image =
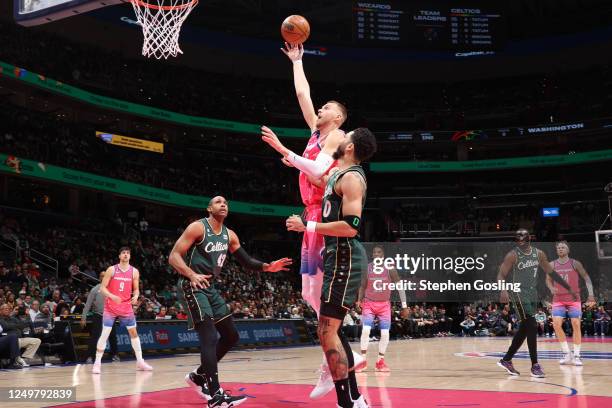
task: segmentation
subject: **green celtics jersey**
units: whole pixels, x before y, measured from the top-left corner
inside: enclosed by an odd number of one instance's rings
[[[530,252],[526,253],[522,252],[518,247],[514,249],[517,256],[517,261],[513,267],[511,274],[513,283],[520,283],[520,293],[511,292],[511,299],[515,306],[521,318],[529,317],[535,314],[539,299],[537,290],[539,263],[538,250],[531,245]]]
[[[204,225],[205,235],[201,241],[193,244],[191,248],[187,251],[185,258],[185,263],[194,271],[199,274],[202,274],[218,276],[220,273],[227,255],[229,244],[229,233],[224,224],[219,234],[215,234],[207,219],[205,218],[200,220]]]
[[[322,222],[329,222],[338,221],[342,219],[344,215],[342,211],[342,197],[335,192],[335,186],[338,180],[344,175],[349,172],[354,171],[360,174],[363,178],[364,182],[366,182],[365,174],[362,167],[358,165],[354,165],[344,170],[333,173],[328,180],[323,197],[322,208]],[[337,237],[325,236],[326,245],[337,242]],[[362,209],[365,202],[366,196],[365,191],[362,200]],[[359,228],[359,225],[354,225],[355,228]]]

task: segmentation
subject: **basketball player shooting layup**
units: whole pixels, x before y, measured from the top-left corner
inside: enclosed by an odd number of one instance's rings
[[[286,225],[289,231],[317,233],[325,236],[324,274],[322,300],[319,318],[318,335],[332,375],[337,395],[338,406],[344,408],[357,407],[362,408],[368,406],[358,389],[354,368],[353,354],[346,336],[342,333],[341,326],[345,315],[357,299],[359,288],[361,284],[362,274],[367,273],[367,253],[357,238],[360,227],[367,186],[365,175],[360,163],[369,159],[376,152],[376,139],[368,129],[360,128],[347,134],[344,140],[334,154],[334,159],[338,159],[338,170],[330,175],[327,181],[322,204],[322,223],[313,220],[304,222],[304,218],[296,215],[287,218]]]
[[[283,51],[293,63],[294,81],[297,98],[305,120],[311,131],[311,137],[302,156],[296,154],[285,148],[274,133],[268,127],[262,127],[262,139],[283,156],[283,162],[300,170],[299,180],[301,197],[306,208],[303,214],[305,221],[321,221],[321,206],[324,186],[321,179],[334,165],[333,154],[345,138],[345,134],[339,128],[347,118],[346,108],[337,101],[329,101],[315,113],[310,94],[310,88],[304,72],[302,63],[303,49],[302,45],[292,45],[285,43]],[[311,232],[305,232],[303,238],[301,255],[302,297],[318,315],[321,301],[321,290],[323,278],[322,267],[322,253],[325,244],[322,235]],[[321,398],[335,387],[324,356],[319,380],[309,396],[313,399]],[[355,360],[358,367],[364,360],[355,353]]]
[[[124,327],[126,327],[130,337],[131,344],[137,360],[137,370],[151,371],[153,368],[143,360],[140,340],[136,328],[136,321],[132,306],[137,303],[139,295],[139,270],[130,265],[130,250],[127,246],[119,249],[119,264],[107,268],[100,286],[101,293],[106,296],[103,315],[103,329],[97,343],[96,358],[92,370],[93,374],[101,374],[101,361],[108,339],[117,318]]]
[[[570,287],[553,268],[549,262],[545,253],[531,245],[529,231],[520,228],[515,235],[516,248],[507,253],[501,266],[497,278],[499,280],[508,280],[508,274],[513,283],[520,283],[520,292],[501,291],[500,303],[508,303],[508,294],[519,317],[519,327],[506,354],[497,364],[504,369],[511,375],[516,376],[521,374],[513,367],[512,358],[526,339],[532,364],[531,377],[543,378],[545,375],[537,359],[537,323],[534,316],[537,311],[538,304],[540,300],[537,292],[538,272],[540,267],[551,278],[563,287],[576,299],[577,297]]]
[[[380,272],[375,269],[373,263],[368,264],[368,272],[362,276],[362,283],[359,292],[357,305],[362,308],[362,321],[361,350],[362,356],[366,361],[370,332],[375,318],[378,317],[381,334],[379,345],[379,351],[375,369],[380,372],[390,372],[390,368],[386,365],[384,358],[389,341],[390,336],[391,316],[391,302],[390,304],[391,291],[388,285],[392,282],[400,282],[399,274],[395,268],[390,269],[380,266],[381,270]],[[399,296],[402,306],[402,315],[407,314],[407,305],[406,294],[404,290],[398,289]],[[372,255],[374,259],[384,259],[384,248],[378,245],[373,247]],[[367,363],[355,371],[360,372],[367,368]]]
[[[286,257],[270,263],[265,263],[250,257],[242,247],[236,233],[225,226],[224,222],[229,210],[225,197],[217,196],[211,199],[207,208],[209,216],[190,224],[177,241],[169,256],[169,264],[181,275],[178,282],[179,298],[188,313],[189,330],[196,329],[200,340],[201,365],[185,377],[188,384],[197,390],[199,394],[207,400],[209,407],[227,408],[236,406],[246,401],[246,396],[231,396],[224,392],[219,383],[217,364],[223,357],[240,339],[232,319],[230,310],[214,283],[210,285],[208,278],[218,278],[224,264],[228,250],[244,268],[257,271],[271,272],[286,271],[293,261]]]
[[[551,278],[547,277],[547,284],[553,293],[553,301],[552,310],[553,326],[557,337],[560,343],[564,356],[560,361],[561,365],[572,364],[578,366],[583,366],[580,356],[581,340],[581,320],[582,310],[580,298],[574,299],[571,293],[563,288],[559,283],[553,283]],[[580,293],[579,280],[581,276],[585,281],[588,293],[587,306],[593,307],[596,303],[593,291],[593,286],[590,278],[582,264],[578,261],[569,257],[569,244],[565,241],[559,241],[556,245],[558,259],[554,260],[550,265],[569,285],[572,291],[578,294]],[[573,357],[570,351],[562,325],[567,313],[571,321],[573,332]]]

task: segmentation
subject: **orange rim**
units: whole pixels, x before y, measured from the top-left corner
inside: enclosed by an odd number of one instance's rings
[[[146,7],[151,9],[168,11],[171,10],[181,10],[187,8],[191,6],[195,7],[198,3],[199,0],[194,0],[188,3],[183,4],[175,6],[162,6],[148,3],[144,1],[140,0],[130,0],[131,2],[140,6]]]

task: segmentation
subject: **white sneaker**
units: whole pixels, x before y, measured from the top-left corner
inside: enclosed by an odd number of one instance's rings
[[[574,355],[573,364],[576,366],[583,366],[583,364],[579,355]]]
[[[137,361],[136,368],[139,371],[152,371],[153,369],[154,368],[143,360],[139,360],[141,361]]]
[[[328,364],[322,364],[320,369],[321,373],[316,385],[310,394],[310,399],[317,399],[321,398],[330,392],[335,387],[331,373]]]
[[[354,368],[357,373],[358,371],[356,370],[361,370],[367,366],[367,359],[362,355],[353,351],[354,364]]]
[[[361,395],[358,400],[354,400],[353,403],[353,408],[370,408],[368,404],[363,395]]]
[[[29,367],[30,365],[20,356],[18,356],[15,360],[17,363],[23,367]]]
[[[559,360],[560,365],[572,365],[573,363],[572,355],[571,352],[569,353],[564,353],[564,355],[563,359]]]

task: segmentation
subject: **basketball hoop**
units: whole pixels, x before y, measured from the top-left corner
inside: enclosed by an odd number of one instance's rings
[[[183,23],[194,7],[198,4],[198,0],[130,0],[136,13],[137,20],[142,27],[144,40],[142,52],[143,56],[167,59],[170,56],[176,57],[179,53],[183,53],[179,46],[179,40],[180,30]]]

